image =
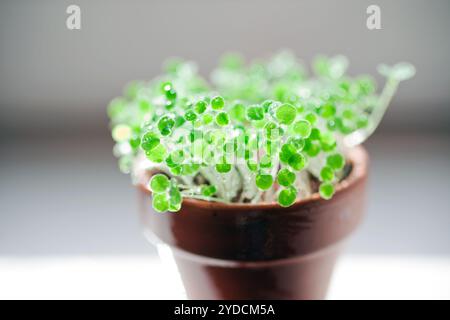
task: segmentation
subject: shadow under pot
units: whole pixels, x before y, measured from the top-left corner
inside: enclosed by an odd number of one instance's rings
[[[141,203],[141,219],[146,232],[151,232],[158,240],[170,247],[188,297],[194,299],[325,299],[334,266],[345,239],[357,226],[363,216],[368,164],[367,152],[360,146],[349,151],[347,156],[352,168],[347,177],[336,186],[336,192],[331,200],[323,200],[317,193],[306,199],[300,200],[285,209],[277,204],[225,204],[184,198],[181,210],[176,213],[158,213],[153,210],[151,204],[151,194],[146,186],[140,185]]]

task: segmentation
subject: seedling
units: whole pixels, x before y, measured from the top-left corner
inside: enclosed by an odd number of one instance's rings
[[[116,143],[114,150],[119,159],[120,169],[138,179],[143,171],[151,175],[149,187],[153,194],[153,208],[158,211],[179,211],[184,197],[228,203],[250,203],[275,202],[284,207],[292,205],[297,199],[309,197],[316,190],[324,200],[333,197],[336,184],[345,177],[346,150],[365,141],[377,128],[400,81],[413,77],[415,70],[412,65],[403,63],[390,67],[382,65],[378,71],[387,78],[384,89],[377,95],[375,81],[369,76],[350,77],[345,74],[349,62],[342,56],[316,58],[313,64],[314,75],[308,77],[303,65],[290,52],[281,52],[268,61],[259,60],[246,66],[239,55],[227,55],[213,72],[211,85],[199,75],[193,63],[174,59],[166,65],[164,75],[150,82],[134,82],[128,86],[123,96],[112,101],[108,109],[112,127],[112,136]]]

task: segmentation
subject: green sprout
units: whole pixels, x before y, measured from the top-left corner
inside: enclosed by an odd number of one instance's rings
[[[387,78],[385,88],[378,95],[374,80],[368,76],[351,77],[345,74],[349,61],[343,56],[330,57],[320,56],[313,62],[314,75],[308,76],[305,68],[292,53],[284,51],[267,60],[258,60],[247,65],[241,56],[234,54],[225,56],[212,74],[210,84],[199,75],[195,63],[174,59],[165,64],[165,74],[147,83],[135,81],[127,87],[122,97],[114,99],[108,107],[112,137],[115,142],[114,153],[119,159],[120,170],[131,174],[136,183],[142,183],[142,177],[149,176],[148,187],[152,194],[152,205],[157,212],[176,212],[181,209],[183,198],[190,198],[228,203],[277,203],[283,207],[289,207],[297,201],[316,192],[324,199],[332,198],[337,184],[346,177],[347,169],[346,150],[363,142],[375,131],[401,81],[411,78],[416,71],[412,65],[403,62],[392,67],[381,65],[378,71]]]

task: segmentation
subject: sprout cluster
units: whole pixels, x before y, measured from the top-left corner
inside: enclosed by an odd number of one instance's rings
[[[151,176],[149,187],[153,195],[153,207],[158,211],[179,211],[184,196],[211,201],[252,203],[277,202],[286,208],[298,200],[318,191],[323,199],[329,199],[334,195],[335,184],[344,178],[345,150],[364,141],[377,127],[400,81],[413,76],[414,68],[404,62],[393,67],[381,66],[379,71],[388,79],[382,93],[377,95],[375,81],[369,76],[350,77],[345,74],[348,64],[347,58],[340,56],[329,58],[320,55],[313,63],[314,76],[308,77],[305,68],[292,53],[284,51],[266,61],[258,60],[246,66],[239,54],[226,55],[211,76],[211,85],[198,74],[194,63],[171,59],[166,65],[164,75],[150,82],[135,82],[128,86],[123,97],[114,99],[108,109],[112,127],[112,136],[116,143],[114,151],[119,158],[120,169],[137,179],[142,176]]]

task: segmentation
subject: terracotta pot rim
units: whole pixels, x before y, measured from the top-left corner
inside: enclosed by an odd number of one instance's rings
[[[217,202],[188,198],[184,198],[181,206],[197,207],[214,210],[246,211],[250,209],[254,210],[254,209],[258,210],[295,208],[309,203],[318,202],[316,203],[329,201],[320,197],[319,193],[316,192],[307,198],[298,200],[292,205],[286,208],[281,206],[276,202],[268,203],[259,203],[255,204],[245,203],[229,203]],[[348,177],[336,185],[336,189],[335,196],[345,190],[350,188],[356,184],[366,176],[367,176],[368,162],[369,161],[367,152],[363,146],[358,146],[351,149],[347,152],[347,156],[352,164],[352,169]],[[151,196],[151,192],[148,187],[142,183],[138,183],[138,188]]]

